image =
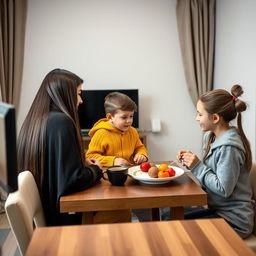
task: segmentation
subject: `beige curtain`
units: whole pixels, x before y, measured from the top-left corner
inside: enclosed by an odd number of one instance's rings
[[[27,4],[27,0],[0,0],[0,100],[9,103],[14,104],[18,108],[20,96],[22,76],[23,66],[24,45],[25,33],[26,12]]]
[[[195,106],[199,96],[206,91],[213,89],[213,72],[214,56],[215,34],[215,0],[177,0],[177,4],[176,11],[178,28],[180,44],[182,56],[185,75],[188,89],[193,102]]]

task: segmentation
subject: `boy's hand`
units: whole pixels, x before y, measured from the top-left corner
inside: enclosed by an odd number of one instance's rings
[[[102,168],[102,166],[99,160],[91,158],[87,158],[86,161],[87,164],[90,165],[96,165],[100,168]]]
[[[137,164],[141,164],[142,162],[146,162],[148,160],[147,157],[146,157],[143,155],[136,155],[134,158],[134,162]]]
[[[128,166],[132,164],[130,163],[126,160],[122,158],[115,158],[114,163],[114,165],[123,165]]]

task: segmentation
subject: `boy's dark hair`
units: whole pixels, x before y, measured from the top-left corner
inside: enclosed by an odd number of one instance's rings
[[[125,94],[118,92],[111,92],[113,93],[109,93],[105,98],[104,106],[106,115],[107,113],[111,113],[109,114],[113,115],[115,114],[117,110],[128,111],[132,111],[136,112],[137,110],[137,106],[135,102],[129,97]]]

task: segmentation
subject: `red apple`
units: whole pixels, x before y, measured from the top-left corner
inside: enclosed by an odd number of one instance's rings
[[[150,163],[146,162],[142,163],[141,162],[140,167],[141,171],[145,172],[149,172],[148,171],[151,166]]]
[[[170,177],[176,176],[175,175],[176,173],[174,169],[172,168],[168,168],[166,171],[168,172]]]

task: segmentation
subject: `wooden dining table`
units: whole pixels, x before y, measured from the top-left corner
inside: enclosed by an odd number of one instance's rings
[[[251,256],[255,254],[226,222],[224,219],[202,219],[200,220],[194,220],[166,221],[131,223],[105,224],[70,226],[36,228],[34,232],[26,254],[26,256],[46,256],[44,255],[53,256],[88,256],[100,255],[109,256],[123,256],[160,255],[165,256],[169,255],[176,256],[188,256],[209,255],[213,256],[218,255],[225,256],[242,255]]]
[[[192,206],[207,205],[207,194],[186,172],[184,175],[176,179],[172,180],[167,184],[157,185],[143,185],[129,176],[124,186],[113,186],[107,181],[102,179],[99,183],[92,187],[83,191],[60,197],[60,212],[63,213],[83,212],[83,223],[88,224],[93,223],[93,211],[104,211],[117,210],[134,209],[149,208],[153,209],[153,220],[159,220],[159,213],[158,209],[162,207],[171,207],[171,219],[184,219],[184,206]],[[167,163],[171,165],[176,165],[172,161],[168,162],[162,161],[158,163]]]

